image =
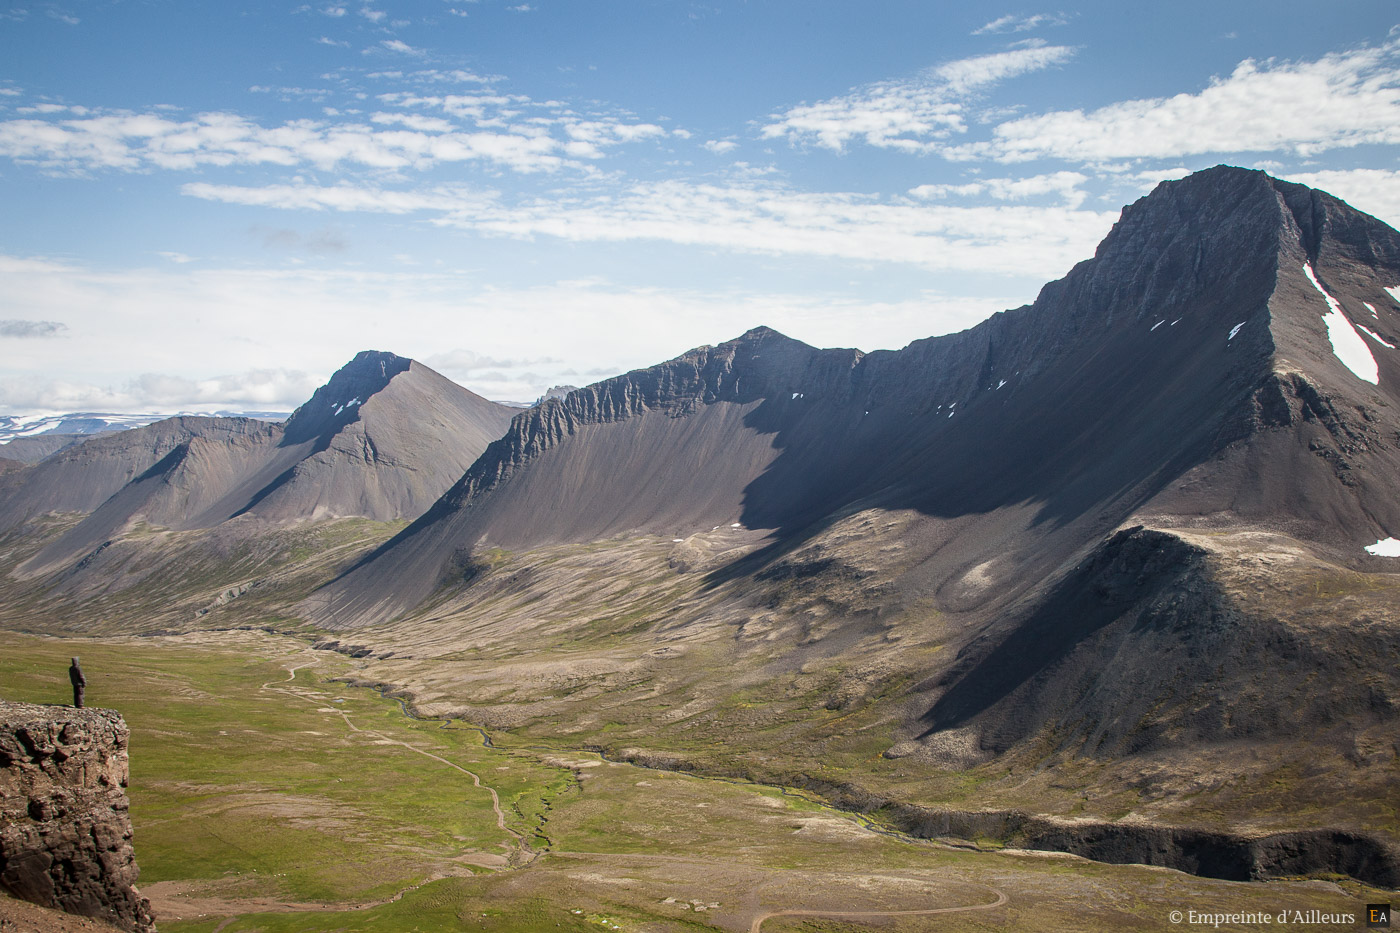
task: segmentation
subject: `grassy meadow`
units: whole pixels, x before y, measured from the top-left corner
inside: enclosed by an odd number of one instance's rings
[[[411,719],[398,701],[335,679],[353,676],[359,662],[290,638],[239,632],[171,637],[67,640],[5,634],[0,659],[0,696],[44,704],[68,702],[68,656],[82,656],[90,705],[120,709],[132,729],[130,794],[142,888],[153,900],[162,933],[328,933],[332,931],[714,931],[1121,930],[1167,930],[1172,909],[1230,912],[1294,909],[1345,912],[1388,897],[1349,881],[1307,880],[1246,884],[1201,879],[1166,870],[1098,864],[1063,856],[950,848],[870,831],[853,818],[786,791],[617,764],[546,738],[493,733],[494,748],[467,722]],[[953,913],[877,916],[877,911],[950,909]],[[846,912],[845,917],[782,912]],[[1337,929],[1293,923],[1288,929]]]

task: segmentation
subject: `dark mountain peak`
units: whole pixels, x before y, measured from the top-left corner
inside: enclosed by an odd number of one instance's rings
[[[765,325],[759,325],[747,331],[738,337],[726,342],[734,344],[744,344],[761,343],[775,340],[782,341],[799,342],[776,330]]]
[[[287,422],[284,445],[297,444],[334,430],[359,418],[359,408],[372,396],[383,390],[398,375],[409,370],[413,361],[390,352],[365,350],[359,353],[349,362],[334,373],[325,385],[317,389],[309,400],[294,412]]]
[[[1298,243],[1309,261],[1316,263],[1325,252],[1338,252],[1369,263],[1392,264],[1400,257],[1400,238],[1391,227],[1324,191],[1273,177],[1259,170],[1219,165],[1176,180],[1161,182],[1152,192],[1125,208],[1118,224],[1097,250],[1099,258],[1124,248],[1141,246],[1145,230],[1176,239],[1186,230],[1210,227],[1223,237],[1228,252],[1237,252],[1268,241],[1255,235],[1274,231],[1285,241]]]
[[[1083,354],[1092,335],[1157,327],[1156,336],[1187,333],[1209,345],[1225,334],[1234,350],[1248,348],[1261,374],[1268,369],[1279,338],[1279,315],[1308,317],[1307,331],[1316,331],[1312,303],[1272,301],[1282,282],[1289,294],[1308,287],[1302,266],[1309,262],[1322,280],[1349,278],[1370,288],[1353,292],[1356,298],[1380,307],[1386,275],[1400,281],[1400,235],[1382,222],[1321,191],[1278,180],[1261,171],[1222,165],[1158,185],[1151,193],[1128,205],[1093,257],[1044,287],[1033,307],[998,315],[968,333],[969,338],[984,329],[986,339],[998,346],[1001,364],[1024,373],[1037,371],[1062,353]]]

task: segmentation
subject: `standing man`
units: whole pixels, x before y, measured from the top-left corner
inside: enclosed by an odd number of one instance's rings
[[[73,688],[74,702],[74,707],[80,709],[84,708],[84,692],[86,681],[80,666],[78,657],[73,657],[69,672],[70,679]]]

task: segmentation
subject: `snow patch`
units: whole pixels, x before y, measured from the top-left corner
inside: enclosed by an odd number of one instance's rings
[[[1378,366],[1368,346],[1342,311],[1339,304],[1319,283],[1310,265],[1305,262],[1304,270],[1311,283],[1324,298],[1330,311],[1322,317],[1328,329],[1328,336],[1335,355],[1357,377],[1374,385],[1378,385]]]
[[[1374,544],[1364,548],[1369,553],[1376,556],[1393,557],[1400,557],[1400,540],[1391,537],[1378,541]]]
[[[997,391],[998,390],[1008,383],[1006,379],[1001,379],[996,387]]]
[[[733,523],[729,526],[732,528],[740,528],[742,527],[742,523]]]
[[[1372,316],[1378,320],[1378,314],[1374,306],[1367,302],[1363,302],[1363,304],[1372,315]]]
[[[1150,329],[1150,332],[1154,331],[1164,323],[1165,323],[1165,319],[1157,321]]]
[[[1227,337],[1227,342],[1233,339],[1244,325],[1247,322],[1240,322],[1231,329]]]
[[[1171,322],[1170,326],[1174,327],[1177,324],[1183,319],[1179,318]]]
[[[1393,287],[1384,287],[1385,291],[1390,294],[1397,304],[1400,304],[1400,285]]]
[[[804,393],[799,392],[795,392],[790,396],[794,400],[804,398]]]
[[[361,404],[361,400],[357,397],[356,397],[342,404],[338,404],[335,409],[333,414],[338,416],[342,411]]]
[[[1396,345],[1390,343],[1366,327],[1359,325],[1354,325],[1360,330],[1382,345],[1390,349],[1395,349]]]

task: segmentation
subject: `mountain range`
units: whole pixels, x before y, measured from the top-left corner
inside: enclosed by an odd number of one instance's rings
[[[1400,233],[1324,192],[1224,165],[1167,183],[1128,207],[1094,254],[1027,304],[957,334],[918,340],[898,352],[815,348],[766,328],[516,410],[482,399],[417,363],[386,353],[361,353],[282,425],[237,418],[177,418],[94,439],[0,473],[3,625],[42,630],[84,630],[70,619],[102,613],[110,630],[186,629],[276,617],[287,630],[320,632],[323,646],[365,658],[365,677],[406,690],[423,709],[543,734],[576,736],[623,756],[798,782],[839,770],[841,783],[915,801],[956,793],[965,805],[1182,822],[1227,819],[1264,829],[1320,824],[1399,838],[1395,730],[1400,708],[1400,573]],[[299,572],[286,536],[350,521],[374,523],[351,547],[327,537],[314,571]],[[150,604],[141,598],[142,569],[200,553],[211,570]]]

